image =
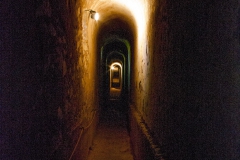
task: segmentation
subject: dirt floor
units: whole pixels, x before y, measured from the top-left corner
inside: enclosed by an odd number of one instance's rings
[[[133,160],[133,157],[131,153],[130,140],[130,139],[127,128],[127,117],[126,113],[121,112],[113,108],[105,112],[100,119],[100,120],[96,134],[96,136],[93,142],[93,146],[90,149],[88,160]]]

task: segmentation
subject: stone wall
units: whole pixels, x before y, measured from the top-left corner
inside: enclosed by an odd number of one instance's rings
[[[132,105],[131,120],[131,134],[135,156],[144,159],[154,156],[145,151],[152,151],[152,141],[159,146],[161,154],[167,159],[239,159],[240,128],[239,123],[239,22],[239,2],[233,0],[227,1],[160,1],[150,1],[144,10],[148,15],[144,28],[148,29],[143,34],[144,40],[136,39],[133,51],[131,74],[131,101]],[[98,79],[96,41],[97,32],[95,22],[86,22],[84,17],[84,10],[95,6],[89,2],[70,0],[23,0],[19,1],[4,0],[0,2],[0,65],[0,159],[85,159],[94,133],[98,117]],[[134,23],[129,15],[122,11],[113,13],[128,16],[126,22],[130,24]],[[103,11],[106,4],[102,5],[98,2],[99,8]],[[132,38],[138,38],[138,34]]]
[[[152,12],[149,22],[148,33],[149,39],[146,51],[137,50],[136,54],[145,54],[149,61],[142,60],[141,57],[136,55],[135,61],[139,61],[143,65],[134,68],[132,96],[133,107],[139,112],[149,130],[155,137],[162,153],[166,159],[239,159],[239,134],[239,127],[238,123],[239,119],[236,115],[240,113],[237,107],[239,103],[239,93],[236,89],[239,83],[236,77],[238,73],[238,62],[236,62],[239,45],[236,36],[238,23],[237,19],[239,3],[235,1],[224,2],[214,1],[166,1],[162,0],[151,4]],[[144,151],[145,146],[140,143],[146,144],[142,130],[138,127],[143,125],[133,118],[131,131],[133,136],[131,137],[136,155],[139,150]],[[148,76],[141,78],[143,72],[148,73]],[[148,153],[140,153],[144,155]],[[139,156],[145,159],[144,156]]]
[[[76,1],[54,0],[42,0],[36,1],[24,0],[19,2],[7,1],[0,1],[1,11],[1,35],[1,64],[3,64],[1,70],[1,138],[1,148],[0,159],[67,159],[75,157],[78,155],[78,159],[84,159],[88,153],[88,146],[90,146],[97,120],[97,93],[91,84],[83,83],[83,77],[90,78],[86,74],[90,73],[85,65],[79,62],[85,62],[81,48],[83,46],[77,46],[77,41],[76,36],[77,30],[81,29],[81,21],[77,14]],[[87,90],[89,84],[92,86],[90,90]],[[85,146],[85,148],[79,150],[80,146]]]
[[[0,62],[1,66],[0,83],[0,107],[0,144],[0,159],[18,159],[19,157],[22,159],[31,159],[31,140],[30,142],[31,137],[32,111],[35,105],[36,94],[38,87],[39,74],[36,72],[38,55],[36,53],[34,40],[34,30],[35,26],[32,22],[35,20],[34,5],[31,1],[25,1],[25,5],[21,4],[24,2],[16,2],[4,0],[0,2],[0,20],[1,24],[0,31],[1,36],[0,49],[1,55]]]

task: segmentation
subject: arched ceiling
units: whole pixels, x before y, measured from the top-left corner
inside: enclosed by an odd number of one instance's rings
[[[100,34],[100,37],[104,36],[108,36],[110,34],[121,34],[121,36],[128,36],[125,38],[129,38],[129,35],[125,35],[129,32],[134,32],[136,29],[135,21],[134,17],[131,12],[126,6],[122,5],[119,4],[114,1],[106,1],[100,0],[95,3],[91,4],[93,5],[91,9],[95,10],[96,11],[100,14],[100,18],[97,22],[93,20],[89,24],[94,26],[89,28],[95,28],[96,35]]]
[[[88,27],[92,30],[88,32],[94,32],[96,33],[92,35],[97,35],[99,31],[105,32],[104,29],[108,31],[122,31],[126,30],[130,31],[135,34],[133,35],[138,37],[138,39],[142,39],[147,36],[144,36],[144,33],[146,33],[146,26],[149,14],[148,9],[148,1],[144,0],[87,0],[89,1],[82,0],[84,10],[88,9],[92,9],[100,14],[100,18],[97,22],[93,20],[88,22]]]
[[[148,28],[149,22],[150,8],[149,1],[145,0],[79,0],[81,4],[80,14],[82,12],[82,29],[78,35],[82,35],[83,42],[83,48],[88,48],[90,55],[96,56],[95,60],[91,60],[95,62],[100,59],[101,51],[101,47],[105,44],[105,40],[110,38],[114,33],[119,38],[118,40],[122,41],[126,46],[126,47],[130,46],[131,50],[127,53],[131,52],[131,56],[137,55],[146,52],[146,48],[148,43]],[[90,18],[89,12],[84,11],[89,9],[93,10],[99,13],[100,17],[98,21],[96,21]],[[123,42],[124,40],[128,41],[127,43]]]

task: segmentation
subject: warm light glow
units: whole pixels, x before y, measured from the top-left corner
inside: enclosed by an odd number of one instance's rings
[[[111,64],[110,69],[111,67],[110,74],[110,99],[116,99],[120,98],[122,89],[122,64],[118,62],[115,62]]]
[[[99,21],[99,16],[100,18],[99,13],[95,12],[97,11],[91,10],[85,10],[87,11],[91,12],[90,13],[91,18],[97,21],[98,19]]]
[[[99,21],[99,13],[95,12],[92,12],[91,14],[91,18],[97,21],[98,19]]]
[[[96,21],[99,20],[99,13],[95,13],[94,18]]]
[[[143,34],[146,33],[146,26],[149,15],[148,8],[147,2],[143,0],[114,0],[115,2],[119,4],[127,7],[132,14],[136,20],[137,25],[138,29],[138,40],[143,40],[144,37],[147,37]]]
[[[111,64],[111,68],[112,70],[116,68],[116,66],[119,66],[122,70],[122,66],[119,62],[115,62]]]
[[[138,56],[134,57],[136,61],[136,66],[140,71],[140,67],[142,70],[138,78],[142,80],[141,81],[143,88],[146,92],[150,89],[148,87],[149,85],[149,81],[148,83],[149,78],[147,78],[149,74],[149,66],[151,65],[146,65],[149,60],[148,52],[149,48],[148,49],[149,38],[149,34],[148,36],[149,31],[148,26],[149,28],[149,22],[150,16],[152,12],[149,3],[147,0],[111,0],[123,7],[128,9],[130,13],[128,14],[133,16],[136,22],[136,35],[137,35],[135,43],[137,47],[137,52]]]
[[[115,69],[115,65],[111,65],[111,70]]]

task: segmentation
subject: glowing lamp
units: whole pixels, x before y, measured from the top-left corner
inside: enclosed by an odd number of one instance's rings
[[[99,20],[99,13],[96,12],[96,11],[89,9],[91,10],[85,10],[90,12],[90,17],[95,20],[97,20],[95,21]]]
[[[96,12],[91,14],[91,18],[97,21],[98,19],[99,21],[99,13]]]

